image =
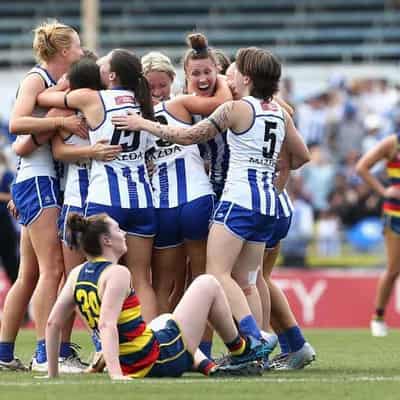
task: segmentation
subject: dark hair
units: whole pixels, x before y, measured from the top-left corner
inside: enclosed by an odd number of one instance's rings
[[[250,47],[248,48],[243,48],[238,50],[236,58],[236,64],[237,68],[241,74],[250,77],[253,84],[250,94],[254,97],[270,101],[279,88],[279,82],[281,75],[281,65],[277,58],[270,52],[256,47]]]
[[[109,233],[109,226],[107,221],[108,215],[104,213],[91,216],[87,218],[77,213],[71,213],[67,220],[67,235],[68,241],[73,249],[80,249],[87,255],[95,257],[102,255],[102,246],[100,241],[101,235]]]
[[[217,66],[220,74],[225,75],[227,69],[231,63],[231,61],[229,57],[220,49],[213,49],[213,51],[215,58],[217,62]]]
[[[217,61],[213,50],[208,47],[208,42],[206,36],[201,33],[193,33],[186,36],[186,42],[190,48],[185,54],[183,60],[183,65],[185,72],[189,61],[192,60],[211,59],[213,63],[217,66]]]
[[[100,71],[99,67],[93,59],[86,57],[84,57],[72,65],[68,73],[68,76],[71,90],[82,88],[87,88],[95,90],[101,90],[105,88],[101,80]]]
[[[142,65],[140,59],[133,53],[123,49],[117,49],[112,51],[110,63],[110,71],[115,72],[118,77],[122,87],[133,92],[140,105],[143,118],[154,120],[154,114],[151,91],[150,86],[142,71]]]

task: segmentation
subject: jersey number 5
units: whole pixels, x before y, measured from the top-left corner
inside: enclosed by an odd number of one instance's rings
[[[274,154],[275,150],[276,142],[276,134],[270,131],[276,129],[278,123],[269,121],[264,121],[265,123],[265,130],[264,137],[265,147],[264,145],[262,149],[263,151],[263,156],[266,158],[272,158]]]

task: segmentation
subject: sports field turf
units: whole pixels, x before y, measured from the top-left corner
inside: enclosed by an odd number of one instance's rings
[[[282,372],[267,372],[261,377],[249,378],[211,379],[195,374],[188,374],[178,379],[149,379],[115,383],[111,382],[106,374],[83,376],[67,376],[51,381],[36,379],[32,373],[0,373],[0,399],[32,400],[41,399],[70,400],[83,399],[87,400],[114,399],[159,399],[163,400],[198,399],[210,400],[263,399],[267,400],[294,399],[343,400],[341,399],[364,400],[376,399],[383,400],[400,399],[400,331],[392,330],[387,338],[372,338],[367,330],[307,330],[306,334],[318,353],[316,362],[302,371]],[[27,362],[31,356],[34,345],[33,331],[25,330],[21,334],[17,343],[17,353],[23,361]],[[83,357],[88,357],[91,349],[87,335],[80,331],[74,334],[74,340],[84,346]],[[216,356],[223,347],[216,345]]]

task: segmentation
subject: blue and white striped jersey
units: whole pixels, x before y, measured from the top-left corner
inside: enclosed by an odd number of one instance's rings
[[[253,123],[248,130],[237,134],[228,129],[227,140],[230,150],[230,158],[227,178],[221,200],[231,202],[248,209],[253,210],[265,215],[276,216],[276,194],[273,182],[276,164],[285,135],[285,123],[283,111],[279,105],[274,102],[268,102],[249,96],[242,99],[251,105],[253,112]]]
[[[122,145],[122,151],[115,161],[107,162],[92,160],[87,202],[122,208],[145,208],[153,206],[152,193],[145,163],[145,154],[151,143],[150,134],[142,131],[125,131],[116,129],[110,119],[115,115],[125,115],[127,111],[140,113],[140,106],[136,101],[133,93],[126,90],[113,89],[100,91],[99,95],[103,103],[104,111],[104,119],[100,125],[89,131],[91,145],[103,139],[107,139],[111,145]]]
[[[285,188],[279,195],[278,197],[278,201],[280,206],[279,209],[281,210],[281,214],[277,216],[279,217],[278,218],[284,217],[286,218],[290,217],[293,213],[294,208],[291,200]]]
[[[73,163],[65,164],[66,168],[66,181],[64,193],[64,204],[67,205],[83,208],[85,205],[88,192],[89,180],[91,161],[90,159],[83,159]],[[85,146],[89,145],[89,140],[81,138],[75,135],[72,135],[63,141],[69,145]]]
[[[46,143],[35,149],[31,154],[19,158],[17,168],[17,172],[15,182],[18,183],[37,176],[46,176],[57,177],[54,161],[52,155],[50,143]],[[27,75],[34,74],[38,74],[44,81],[46,88],[56,85],[56,83],[45,69],[38,65],[28,71]],[[47,114],[48,109],[37,106],[36,105],[31,116],[36,117],[43,117]]]
[[[209,177],[213,188],[218,197],[221,193],[225,184],[229,163],[229,147],[227,141],[227,132],[223,132],[217,134],[214,138],[204,143],[199,144],[200,153],[205,161],[209,163]],[[192,116],[194,123],[196,123],[207,117],[196,114]]]
[[[152,177],[152,184],[154,191],[154,199],[156,208],[172,208],[209,194],[213,194],[213,190],[205,170],[204,162],[197,145],[190,145],[184,146],[168,142],[162,139],[154,138],[153,149],[150,157],[155,165],[155,171]],[[160,123],[175,126],[187,126],[191,125],[177,119],[166,110],[164,102],[155,107],[155,114],[156,118]]]

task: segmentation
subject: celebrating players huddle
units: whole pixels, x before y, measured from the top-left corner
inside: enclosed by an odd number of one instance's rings
[[[28,370],[13,353],[17,334],[32,295],[37,346],[30,368],[54,378],[60,373],[99,372],[106,367],[111,379],[170,376],[177,377],[188,371],[197,371],[210,376],[253,375],[269,369],[284,370],[301,368],[315,360],[315,351],[303,336],[284,294],[270,278],[281,240],[288,233],[292,211],[290,199],[284,189],[290,170],[299,168],[310,159],[308,151],[293,123],[291,107],[278,97],[281,64],[271,52],[253,47],[240,49],[224,76],[218,74],[223,64],[202,33],[187,35],[189,48],[184,57],[185,93],[172,97],[171,90],[176,74],[168,56],[153,51],[140,59],[131,51],[116,49],[99,59],[92,53],[81,48],[78,34],[68,26],[55,22],[42,24],[35,31],[34,50],[39,62],[22,80],[10,122],[10,131],[18,136],[13,148],[20,158],[16,180],[12,188],[13,200],[21,227],[21,259],[19,277],[7,295],[0,333],[0,370]],[[90,365],[81,361],[70,339],[76,308],[86,324],[96,350],[96,356]],[[226,345],[229,353],[218,360],[212,360],[211,351],[214,329]],[[272,359],[268,358],[279,340],[281,352]]]

